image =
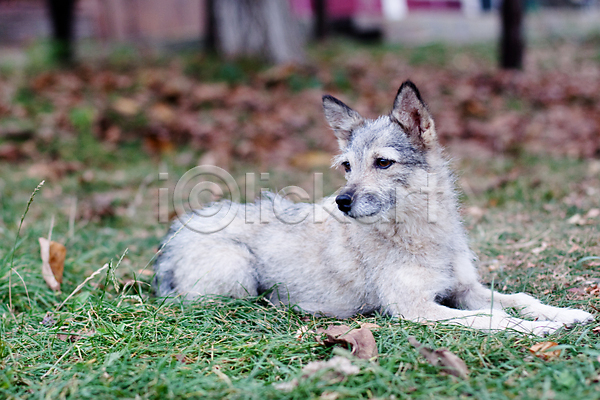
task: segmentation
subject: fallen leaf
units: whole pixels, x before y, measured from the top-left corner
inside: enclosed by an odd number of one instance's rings
[[[559,357],[561,353],[560,349],[549,351],[548,350],[558,345],[558,343],[550,341],[545,342],[537,343],[530,347],[529,351],[536,356],[545,360],[550,360]]]
[[[8,143],[0,145],[0,160],[11,162],[15,162],[25,157],[25,154],[19,146]]]
[[[64,264],[66,253],[66,248],[61,244],[53,241],[49,241],[45,238],[39,238],[41,256],[42,260],[42,275],[48,286],[55,291],[59,291],[63,276]]]
[[[542,242],[541,246],[538,247],[531,250],[532,253],[538,255],[536,254],[540,254],[543,251],[548,248],[548,244],[546,242]]]
[[[567,292],[572,293],[578,297],[581,298],[585,297],[585,296],[587,293],[586,289],[585,289],[581,287],[575,287],[567,289]]]
[[[359,324],[361,328],[365,328],[371,330],[375,329],[379,329],[382,327],[377,324],[368,322],[360,322],[359,320],[358,324]]]
[[[62,178],[66,175],[79,171],[82,167],[81,162],[73,161],[54,160],[52,161],[44,161],[32,164],[28,169],[27,174],[28,176],[40,179],[50,179],[57,180]]]
[[[596,297],[599,297],[600,293],[600,287],[597,285],[599,284],[596,284],[585,288],[585,292]]]
[[[599,216],[600,216],[600,209],[596,208],[592,208],[586,213],[585,218],[595,218]]]
[[[144,138],[144,148],[150,153],[157,154],[165,154],[172,153],[174,149],[174,145],[172,141],[168,137],[161,135],[149,135]]]
[[[117,206],[123,203],[123,198],[126,196],[121,192],[112,191],[110,192],[106,192],[94,193],[91,197],[83,199],[80,204],[80,213],[82,218],[86,220],[100,220],[106,218],[114,217],[117,213]]]
[[[223,83],[209,83],[207,84],[200,84],[193,90],[192,95],[193,99],[200,103],[214,103],[218,102],[223,103],[229,93],[229,88],[227,84]]]
[[[116,99],[112,106],[115,111],[122,115],[127,116],[133,116],[137,114],[140,108],[139,104],[135,100],[127,98],[121,97]]]
[[[313,333],[311,334],[317,333],[314,331],[309,329],[308,326],[303,326],[295,332],[294,336],[298,341],[302,340],[305,335],[309,333]]]
[[[336,356],[327,361],[316,361],[308,363],[302,370],[304,378],[305,377],[311,376],[323,370],[331,370],[344,376],[349,375],[355,375],[360,372],[360,368],[352,364],[350,360],[344,357],[340,356]]]
[[[466,379],[468,376],[469,372],[467,367],[463,360],[445,348],[435,349],[435,350],[425,346],[416,340],[414,337],[410,336],[408,339],[409,343],[414,346],[418,350],[420,354],[424,356],[431,365],[436,366],[441,365],[444,371],[452,375]]]
[[[574,215],[568,219],[567,218],[567,223],[577,225],[583,225],[586,223],[586,219],[579,214],[576,214]]]
[[[57,334],[57,338],[62,341],[66,341],[74,343],[84,337],[90,337],[92,336],[96,333],[94,329],[88,330],[84,329],[74,334],[68,333],[61,333]]]
[[[44,317],[41,323],[43,325],[47,327],[49,327],[53,326],[56,322],[53,318],[51,313],[49,311]]]
[[[357,329],[352,329],[346,325],[331,325],[326,329],[319,328],[316,333],[322,333],[326,334],[326,339],[322,340],[324,344],[349,344],[352,348],[352,354],[361,359],[369,359],[378,355],[376,343],[372,333],[368,328],[364,327]]]
[[[149,111],[150,117],[155,120],[161,123],[168,124],[172,122],[175,117],[175,113],[171,107],[164,103],[156,103]]]
[[[477,220],[479,220],[483,217],[485,213],[484,209],[481,208],[476,206],[472,206],[465,209],[466,213],[472,217]]]
[[[223,381],[229,386],[231,387],[232,385],[232,383],[230,379],[226,374],[221,371],[221,367],[218,365],[217,365],[212,368],[212,372],[214,373]]]
[[[57,334],[57,338],[62,341],[68,341],[70,336],[69,334],[65,334],[61,333],[62,334]]]
[[[324,372],[321,379],[331,384],[340,382],[344,380],[347,375],[355,375],[360,372],[360,368],[352,364],[351,361],[344,357],[340,356],[336,356],[327,361],[316,361],[308,363],[302,370],[301,379],[307,379],[323,371]],[[299,381],[296,377],[290,381],[274,384],[276,389],[288,392],[299,385]]]
[[[179,362],[184,364],[188,364],[190,361],[185,355],[181,354],[174,354],[173,357]]]

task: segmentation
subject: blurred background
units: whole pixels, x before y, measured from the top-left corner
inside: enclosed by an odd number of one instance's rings
[[[0,164],[3,186],[34,187],[42,178],[57,183],[56,201],[70,213],[71,196],[79,200],[76,220],[84,221],[135,215],[151,185],[174,185],[184,171],[198,164],[219,165],[243,181],[244,171],[276,172],[268,184],[274,190],[294,183],[312,193],[312,171],[325,172],[326,195],[342,185],[342,176],[327,169],[338,147],[322,116],[321,97],[325,92],[335,95],[369,118],[389,112],[397,88],[406,79],[414,80],[432,110],[440,138],[463,169],[476,171],[460,182],[471,201],[487,207],[499,203],[485,194],[514,180],[546,160],[579,160],[585,164],[600,158],[600,2],[594,0],[173,0],[0,0]],[[560,181],[544,197],[563,196]],[[158,171],[172,172],[167,182],[158,182]],[[495,159],[501,166],[491,171],[481,167],[493,165]],[[149,206],[155,216],[156,200]]]

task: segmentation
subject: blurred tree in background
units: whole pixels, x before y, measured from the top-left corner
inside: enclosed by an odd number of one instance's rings
[[[501,68],[506,69],[522,69],[523,65],[524,42],[523,41],[523,7],[522,0],[503,0],[500,12],[501,18],[500,61]]]
[[[208,24],[208,49],[213,48],[227,57],[252,56],[260,56],[274,63],[297,62],[304,60],[303,44],[297,23],[292,16],[287,1],[273,0],[208,0],[207,4]]]
[[[74,46],[73,42],[74,34],[75,0],[47,0],[47,7],[51,23],[53,44],[52,42],[52,56],[54,60],[63,65],[70,65],[73,61],[74,54],[73,50]]]

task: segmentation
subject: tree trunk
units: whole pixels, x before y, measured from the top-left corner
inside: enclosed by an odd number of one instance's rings
[[[230,57],[247,56],[261,56],[272,62],[278,63],[302,61],[304,56],[300,34],[296,21],[292,17],[287,1],[277,0],[219,0],[214,2],[217,30],[218,48],[225,55]]]
[[[312,0],[312,7],[314,15],[314,35],[317,40],[323,40],[327,35],[327,4],[326,0]]]
[[[218,0],[206,0],[205,17],[206,24],[205,43],[205,48],[207,52],[212,53],[216,53],[217,49],[217,27],[215,13],[215,2]]]
[[[51,23],[53,37],[52,50],[52,55],[55,60],[64,65],[72,64],[73,58],[73,36],[75,0],[47,0],[47,6]]]
[[[500,64],[502,69],[522,69],[523,65],[523,59],[524,47],[522,30],[523,15],[522,0],[503,0],[501,8],[501,25],[502,27],[500,49]]]

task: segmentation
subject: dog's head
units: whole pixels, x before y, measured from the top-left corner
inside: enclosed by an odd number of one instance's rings
[[[341,154],[335,158],[334,166],[342,166],[346,172],[347,185],[343,188],[336,199],[339,209],[347,215],[360,220],[378,218],[389,219],[397,211],[395,206],[399,196],[407,198],[422,186],[427,186],[427,175],[430,159],[429,154],[437,153],[438,144],[433,120],[415,85],[407,80],[401,86],[394,101],[391,113],[374,120],[365,119],[360,114],[332,96],[323,96],[323,105],[326,118],[339,142]]]

